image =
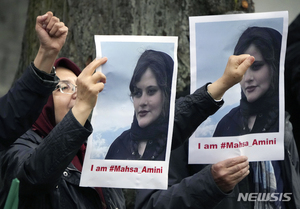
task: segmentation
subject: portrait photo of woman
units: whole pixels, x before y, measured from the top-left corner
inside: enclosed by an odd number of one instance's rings
[[[233,15],[225,15],[221,18],[217,16],[204,19],[196,19],[194,24],[195,36],[195,50],[191,49],[192,56],[191,71],[191,90],[194,90],[209,80],[215,80],[217,75],[221,75],[220,68],[226,65],[227,58],[231,55],[246,54],[255,51],[260,54],[260,58],[263,62],[256,61],[252,67],[251,72],[257,69],[264,69],[268,68],[269,72],[267,76],[272,77],[270,81],[270,89],[267,84],[267,89],[262,89],[261,95],[264,94],[263,97],[257,96],[261,99],[253,103],[252,96],[262,88],[258,87],[252,94],[250,86],[248,87],[249,80],[244,83],[247,87],[246,94],[241,91],[241,85],[236,85],[224,95],[225,102],[223,107],[200,126],[195,133],[195,137],[213,137],[217,125],[224,116],[234,108],[238,106],[245,101],[251,104],[246,110],[242,104],[243,111],[254,111],[254,110],[266,113],[261,109],[257,109],[258,105],[264,98],[264,102],[268,102],[264,108],[270,108],[269,103],[273,112],[278,117],[280,106],[280,99],[284,95],[279,91],[281,84],[279,79],[283,79],[283,69],[280,68],[280,61],[284,58],[281,54],[281,46],[287,35],[282,36],[285,32],[287,23],[284,17],[285,13],[273,13],[260,13],[256,15],[245,15],[241,14]],[[277,124],[277,129],[270,130],[267,132],[279,132],[279,127],[278,120],[271,120]],[[250,69],[245,76],[250,75]],[[229,34],[224,34],[227,30]],[[249,101],[245,98],[249,96]],[[229,27],[233,29],[228,31]],[[254,72],[263,72],[258,70]],[[253,47],[249,48],[252,43]],[[238,16],[236,20],[233,19]],[[268,124],[271,126],[275,124]],[[262,117],[259,113],[258,116]]]
[[[255,57],[255,61],[251,67],[246,72],[240,84],[241,88],[241,98],[239,107],[234,108],[225,116],[220,121],[217,126],[213,136],[235,136],[252,133],[275,132],[279,132],[279,66],[281,43],[281,34],[274,29],[265,27],[250,27],[245,30],[238,41],[234,51],[234,55],[249,54]]]
[[[106,156],[107,159],[158,160],[164,160],[165,158],[167,138],[168,129],[170,97],[174,61],[168,54],[162,52],[151,50],[146,50],[140,57],[135,68],[130,82],[129,87],[134,108],[134,112],[133,121],[129,130],[123,132],[111,145]]]

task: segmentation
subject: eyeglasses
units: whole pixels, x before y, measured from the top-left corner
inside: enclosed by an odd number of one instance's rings
[[[68,94],[72,94],[76,92],[77,90],[77,86],[76,86],[68,81],[60,81],[56,87],[55,90],[59,89],[61,93]]]

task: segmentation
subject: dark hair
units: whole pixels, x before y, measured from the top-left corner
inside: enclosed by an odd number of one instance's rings
[[[271,87],[273,91],[277,92],[279,84],[279,66],[281,46],[281,41],[282,37],[280,33],[276,30],[272,28],[262,27],[249,27],[243,32],[238,41],[235,47],[234,51],[234,55],[239,55],[244,53],[248,49],[251,44],[255,45],[255,47],[259,49],[263,57],[266,62],[271,68],[272,72]]]
[[[174,62],[172,58],[167,54],[163,52],[151,50],[145,50],[140,57],[134,70],[133,75],[130,82],[129,88],[132,96],[133,96],[136,86],[136,85],[140,80],[142,76],[148,68],[152,71],[155,76],[157,83],[159,87],[163,93],[163,109],[162,113],[164,117],[168,115],[169,111],[169,107],[172,81],[173,69]]]

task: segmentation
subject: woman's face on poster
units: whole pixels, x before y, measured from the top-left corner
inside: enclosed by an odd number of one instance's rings
[[[163,107],[163,94],[159,86],[158,86],[156,78],[152,71],[148,68],[142,76],[139,82],[137,82],[136,87],[134,90],[132,97],[136,116],[138,123],[141,128],[144,128],[149,125],[157,119],[160,115],[162,111]]]
[[[240,83],[242,90],[246,97],[248,102],[254,102],[266,93],[270,86],[271,82],[271,71],[270,67],[265,61],[260,51],[255,45],[251,44],[248,49],[243,53],[248,54],[249,54],[255,57],[255,61],[252,65],[246,72],[243,77],[242,81]]]

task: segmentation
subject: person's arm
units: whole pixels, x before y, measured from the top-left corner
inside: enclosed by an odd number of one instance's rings
[[[0,113],[0,149],[3,149],[11,144],[21,135],[30,128],[30,127],[39,115],[49,96],[52,92],[57,84],[59,79],[54,74],[50,74],[52,67],[57,55],[62,47],[65,41],[68,29],[68,28],[49,12],[46,15],[37,17],[36,26],[36,30],[40,43],[40,48],[35,59],[35,64],[33,63],[29,66],[18,81],[14,85],[7,94],[0,98],[0,104],[1,108]],[[46,31],[48,27],[51,31]]]
[[[42,139],[38,134],[31,130],[28,131],[6,150],[0,152],[0,159],[1,163],[0,168],[1,172],[0,189],[0,206],[3,206],[8,192],[9,190],[12,179],[17,178],[20,180],[19,194],[23,196],[29,195],[31,199],[34,194],[44,194],[56,188],[63,172],[72,160],[83,143],[92,132],[92,128],[89,122],[87,122],[84,128],[74,117],[71,111],[69,111],[64,119],[52,130],[48,136]]]
[[[78,122],[70,110],[63,119],[44,139],[40,139],[40,144],[34,144],[35,147],[30,147],[26,145],[26,141],[31,141],[33,136],[39,137],[30,132],[32,135],[25,134],[13,144],[13,148],[8,151],[11,153],[15,151],[14,155],[10,154],[9,165],[17,165],[13,168],[9,168],[14,172],[7,177],[15,175],[20,181],[20,194],[22,195],[31,194],[35,192],[46,192],[53,189],[58,184],[63,172],[70,163],[80,148],[82,144],[86,141],[88,136],[92,133],[92,128],[89,122],[86,123],[84,127]],[[14,161],[18,161],[18,163],[13,163]]]
[[[172,143],[172,149],[179,147],[182,143],[188,139],[201,123],[205,120],[211,115],[215,113],[223,104],[223,100],[217,102],[211,97],[207,91],[207,84],[196,90],[193,94],[177,99],[175,104],[174,123]]]
[[[37,118],[41,112],[43,107],[46,103],[50,95],[57,84],[58,79],[52,76],[52,80],[42,80],[37,76],[32,68],[31,64],[19,80],[15,84],[9,91],[7,94],[0,98],[0,104],[1,108],[0,113],[0,150],[12,144],[17,138],[28,130]]]
[[[254,57],[249,55],[242,55],[236,56],[232,55],[229,59],[223,75],[217,80],[211,84],[207,84],[204,86],[198,89],[192,94],[185,97],[180,98],[176,101],[175,106],[174,126],[172,144],[172,149],[174,149],[181,145],[183,142],[189,138],[199,125],[211,115],[215,113],[224,103],[222,99],[225,92],[234,85],[242,80],[242,78],[247,69],[251,66],[254,61]]]

